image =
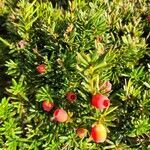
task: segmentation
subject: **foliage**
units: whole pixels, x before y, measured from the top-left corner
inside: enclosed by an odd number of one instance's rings
[[[145,17],[148,13],[148,1],[144,0],[138,0],[134,2],[118,0],[111,1],[105,0],[98,0],[88,1],[84,0],[64,1],[51,2],[47,0],[22,0],[18,1],[8,0],[0,0],[0,18],[4,18],[1,22],[0,27],[3,27],[3,33],[0,28],[0,57],[2,61],[0,61],[1,76],[0,83],[1,92],[0,113],[0,148],[10,150],[23,149],[43,149],[47,150],[60,149],[87,149],[91,150],[98,149],[148,149],[150,138],[150,122],[149,117],[150,107],[150,94],[149,33],[150,20]],[[107,140],[103,143],[97,144],[92,141],[90,135],[91,126],[96,122],[100,122],[106,126],[108,133]],[[101,93],[110,98],[111,106],[101,112],[91,106],[91,100],[92,94]],[[53,111],[57,108],[62,108],[67,111],[69,118],[66,123],[57,123],[52,121],[53,115]],[[42,110],[42,101],[49,100],[54,102],[55,106],[51,112],[47,113]],[[88,129],[88,136],[81,140],[76,134],[76,130],[81,127]],[[70,91],[77,93],[77,100],[73,103],[69,103],[66,99],[65,94]],[[104,92],[100,88],[107,80],[113,84],[111,93]],[[43,63],[46,67],[46,72],[41,74],[37,72],[36,67]]]

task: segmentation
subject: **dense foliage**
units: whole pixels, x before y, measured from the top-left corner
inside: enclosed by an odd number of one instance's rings
[[[77,149],[85,150],[108,149],[122,150],[139,149],[150,149],[150,62],[150,53],[149,49],[150,41],[149,33],[150,29],[149,2],[145,0],[137,0],[133,2],[129,0],[93,0],[89,1],[85,0],[60,1],[36,0],[0,0],[0,95],[1,99],[0,104],[0,148],[11,150],[23,149],[47,150],[60,149],[64,150]],[[98,131],[97,135],[94,131]]]

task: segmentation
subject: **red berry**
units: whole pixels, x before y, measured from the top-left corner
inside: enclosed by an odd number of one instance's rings
[[[42,64],[36,67],[37,72],[41,74],[46,72],[46,68],[44,64]]]
[[[112,88],[112,84],[108,81],[107,82],[103,82],[105,83],[100,87],[100,90],[104,90],[106,94],[107,93],[110,92]]]
[[[76,94],[72,92],[68,92],[66,95],[66,99],[71,102],[73,102],[77,99],[77,95]]]
[[[81,138],[82,138],[86,137],[87,133],[87,129],[82,128],[78,128],[77,131],[77,135]]]
[[[42,106],[43,110],[47,111],[48,113],[54,106],[55,105],[51,102],[47,101],[43,101]]]
[[[100,124],[97,124],[93,126],[91,132],[91,136],[94,142],[98,143],[102,143],[106,140],[107,134],[106,127],[105,129],[104,125]]]
[[[150,21],[150,14],[148,15],[147,16],[146,18]]]
[[[105,96],[101,94],[95,94],[97,95],[93,95],[92,98],[91,104],[95,107],[101,110],[103,110],[105,108],[109,107],[110,103],[110,100]]]
[[[56,109],[54,113],[54,119],[59,122],[66,122],[68,118],[68,115],[66,111],[62,109]]]

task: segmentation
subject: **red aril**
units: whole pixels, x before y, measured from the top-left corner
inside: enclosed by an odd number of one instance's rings
[[[41,74],[46,72],[46,68],[44,64],[42,64],[36,67],[37,72]]]
[[[92,98],[91,102],[92,106],[93,106],[101,110],[105,109],[105,108],[109,107],[110,103],[110,100],[105,96],[101,94],[97,93],[97,94],[92,96]]]
[[[48,101],[44,101],[43,100],[42,105],[43,110],[49,112],[54,106],[54,104],[52,102]]]

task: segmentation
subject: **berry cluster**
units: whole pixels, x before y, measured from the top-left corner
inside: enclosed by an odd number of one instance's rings
[[[95,142],[97,143],[101,143],[105,141],[107,137],[107,132],[106,128],[103,124],[99,123],[94,123],[91,128],[90,138]],[[109,107],[110,103],[110,101],[107,97],[100,93],[97,93],[93,95],[91,99],[91,105],[95,108],[100,110],[101,111]],[[62,108],[58,108],[54,111],[52,121],[55,121],[59,123],[63,123],[67,121],[69,117],[67,112]],[[44,100],[42,103],[42,107],[44,111],[49,112],[54,108],[54,103],[51,101]],[[66,100],[71,103],[73,103],[77,100],[77,96],[76,93],[72,92],[68,92],[66,95]],[[103,91],[103,93],[107,93],[111,91],[112,86],[110,82],[108,81],[101,86],[100,87],[100,91]],[[83,138],[87,136],[88,130],[84,128],[78,128],[76,132],[78,137]],[[46,72],[46,68],[44,64],[38,65],[36,69],[38,73],[42,74]]]

